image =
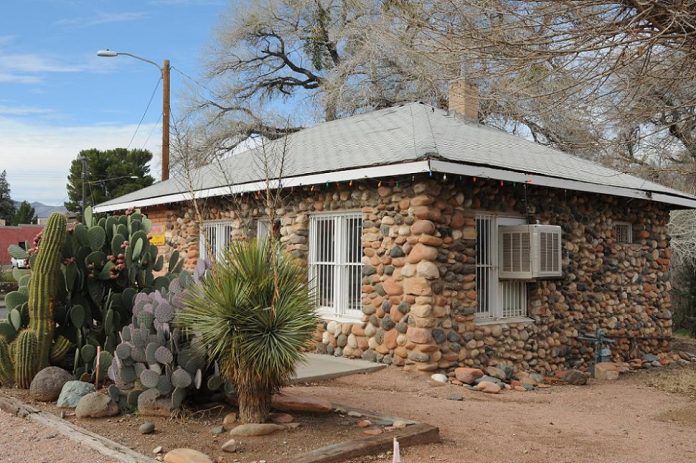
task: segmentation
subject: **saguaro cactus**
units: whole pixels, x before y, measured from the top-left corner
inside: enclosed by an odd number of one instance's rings
[[[29,289],[28,307],[29,311],[29,323],[28,330],[33,332],[37,343],[36,352],[35,372],[49,365],[49,357],[55,326],[53,312],[58,286],[60,266],[62,257],[62,249],[66,235],[66,218],[63,214],[54,213],[50,217],[44,230],[40,247],[33,266],[32,279]],[[20,369],[19,365],[15,365],[16,370]]]
[[[37,367],[39,358],[37,356],[39,342],[35,333],[29,330],[24,330],[18,336],[15,342],[14,352],[15,356],[14,368],[15,378],[15,383],[18,387],[26,389],[30,387],[31,382],[38,371]]]

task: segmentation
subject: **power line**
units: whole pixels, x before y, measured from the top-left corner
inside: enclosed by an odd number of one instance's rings
[[[141,149],[145,149],[145,147],[149,141],[150,138],[154,132],[160,125],[162,121],[163,117],[163,113],[161,111],[160,114],[159,118],[157,122],[151,129],[146,139],[143,144],[142,143]]]
[[[156,93],[159,87],[160,82],[162,81],[162,77],[160,76],[150,97],[144,112],[135,130],[127,147],[129,149],[148,111]]]

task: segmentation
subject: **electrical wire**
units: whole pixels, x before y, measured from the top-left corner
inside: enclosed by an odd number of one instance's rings
[[[140,119],[127,147],[129,150],[136,136],[141,125],[149,110],[151,104],[162,80],[162,77],[160,76],[150,97],[144,112]]]
[[[158,120],[154,126],[152,127],[143,144],[142,143],[141,149],[144,149],[155,130],[159,127],[162,122],[163,118],[163,113],[161,112]]]

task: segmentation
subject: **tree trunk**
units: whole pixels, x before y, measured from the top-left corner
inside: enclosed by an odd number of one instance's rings
[[[271,408],[272,394],[271,392],[249,387],[241,387],[237,386],[237,395],[239,406],[239,418],[241,423],[264,423],[268,420]]]

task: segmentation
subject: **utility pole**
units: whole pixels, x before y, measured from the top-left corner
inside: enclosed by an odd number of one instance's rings
[[[82,194],[81,207],[81,211],[83,214],[85,209],[86,195],[86,177],[87,161],[84,156],[80,156],[81,166],[81,180]]]
[[[170,61],[166,59],[161,67],[154,61],[126,52],[119,52],[107,49],[97,51],[97,56],[104,57],[115,57],[120,55],[124,55],[145,62],[149,63],[155,66],[160,70],[163,83],[162,140],[162,170],[161,181],[169,179],[169,151],[170,145],[169,141],[170,135],[169,131],[170,125]]]
[[[170,144],[169,140],[170,132],[169,126],[170,122],[170,61],[166,59],[163,63],[162,71],[163,87],[163,108],[162,115],[163,119],[162,124],[162,171],[161,180],[163,181],[169,179],[169,150]]]

